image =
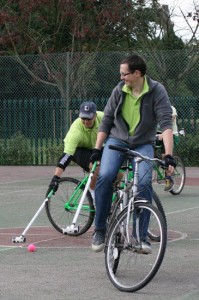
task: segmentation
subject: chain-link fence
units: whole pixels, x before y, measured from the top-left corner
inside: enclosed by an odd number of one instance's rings
[[[120,81],[119,68],[120,61],[127,53],[112,52],[108,53],[74,53],[39,55],[32,55],[17,57],[0,57],[0,64],[0,99],[1,103],[0,108],[0,165],[48,165],[55,164],[63,149],[63,140],[72,121],[77,117],[80,104],[84,101],[92,101],[96,103],[99,110],[103,110],[113,88]],[[148,75],[164,84],[168,91],[171,102],[176,108],[178,113],[177,121],[179,129],[184,128],[187,136],[181,139],[176,151],[183,156],[186,165],[199,165],[199,138],[198,131],[199,113],[198,104],[199,92],[197,87],[199,80],[199,64],[196,53],[190,53],[186,51],[161,51],[150,53],[142,53],[148,64]]]

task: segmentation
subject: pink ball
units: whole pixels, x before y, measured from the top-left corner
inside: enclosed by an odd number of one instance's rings
[[[36,248],[34,244],[29,244],[28,249],[29,252],[35,252],[36,250]]]

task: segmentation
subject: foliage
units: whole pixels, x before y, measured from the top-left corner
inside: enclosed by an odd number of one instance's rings
[[[176,86],[181,85],[185,75],[193,70],[194,64],[189,58],[195,61],[196,55],[182,55],[176,52],[168,58],[166,66],[164,60],[158,58],[155,51],[174,50],[182,50],[185,46],[182,40],[176,36],[168,7],[159,5],[158,1],[150,0],[133,1],[127,0],[97,0],[93,1],[89,0],[18,0],[2,1],[2,10],[0,14],[1,38],[2,43],[1,54],[14,54],[16,62],[21,65],[27,75],[32,77],[32,84],[36,89],[42,84],[46,84],[46,95],[50,89],[59,94],[60,99],[64,99],[67,108],[67,99],[75,97],[88,97],[88,85],[94,89],[99,89],[101,84],[95,79],[97,72],[95,65],[98,51],[121,51],[127,53],[141,50],[146,56],[150,56],[149,63],[156,64],[157,70],[155,78],[160,80],[173,95],[177,94]],[[26,60],[21,55],[23,54],[37,54],[30,65]],[[173,74],[169,74],[174,60],[179,63],[177,68],[173,69]],[[61,52],[68,52],[67,59],[56,55]],[[81,54],[89,53],[88,57]],[[66,109],[66,119],[69,113]],[[54,53],[53,57],[48,54]],[[172,79],[173,85],[170,85]]]
[[[193,52],[186,49],[182,50],[174,50],[170,51],[162,50],[158,51],[152,50],[147,52],[145,56],[147,60],[148,64],[148,68],[150,76],[163,83],[167,90],[170,96],[174,97],[180,95],[188,96],[192,96],[193,92],[191,89],[193,89],[193,85],[191,85],[192,80],[196,74],[197,66],[199,62],[199,58],[196,52],[194,50]],[[188,86],[187,81],[190,81]]]
[[[98,70],[94,67],[98,52],[106,51],[123,52],[142,51],[149,60],[149,64],[155,64],[157,69],[154,78],[159,79],[173,96],[178,94],[177,87],[180,83],[183,87],[182,91],[187,89],[183,81],[186,74],[192,71],[198,59],[195,50],[195,46],[191,44],[187,46],[175,33],[168,6],[160,5],[158,1],[151,0],[147,1],[113,0],[108,1],[100,0],[76,0],[12,0],[8,1],[2,0],[2,10],[0,14],[1,38],[2,45],[1,54],[14,54],[16,61],[32,79],[32,85],[37,89],[42,84],[46,84],[46,95],[50,89],[55,93],[59,93],[59,97],[63,99],[88,96],[88,83],[95,89],[100,88],[100,83],[95,78]],[[173,51],[166,61],[157,57],[156,51],[169,50]],[[31,64],[27,63],[26,59],[22,58],[21,54],[40,54],[35,56]],[[61,52],[68,52],[67,61],[64,56],[56,56]],[[187,54],[178,52],[188,46]],[[177,68],[172,68],[174,59],[178,64]],[[82,57],[82,52],[90,54]],[[49,54],[54,53],[53,59]],[[19,68],[20,73],[23,70]],[[68,111],[65,116],[68,117]]]
[[[62,144],[58,146],[57,145],[49,146],[48,146],[44,148],[43,149],[44,152],[46,156],[46,165],[56,165],[59,158],[63,152],[63,146]]]
[[[135,19],[130,17],[131,13],[139,4],[137,1],[121,0],[97,1],[83,0],[85,1],[63,0],[12,0],[8,2],[4,1],[3,9],[1,13],[1,21],[3,36],[2,38],[5,46],[4,50],[7,51],[7,47],[15,45],[16,50],[18,54],[33,53],[40,53],[78,51],[96,51],[100,45],[100,49],[110,49],[114,46],[114,50],[122,45],[132,46],[132,40],[128,30],[134,27]],[[118,40],[120,40],[120,45],[118,45]]]
[[[180,156],[182,159],[186,167],[187,166],[198,166],[199,164],[199,135],[195,135],[193,139],[193,135],[187,133],[185,137],[180,136],[177,145],[175,144],[174,150],[174,154]],[[161,147],[157,150],[156,150],[159,157],[160,157],[162,152]]]
[[[0,13],[0,19],[2,48],[1,51],[2,54],[14,53],[19,55],[26,54],[56,53],[61,52],[85,52],[108,51],[117,51],[135,49],[143,49],[147,47],[158,49],[182,49],[184,45],[181,39],[176,37],[167,6],[161,6],[158,1],[150,0],[111,0],[107,1],[103,0],[17,0],[1,0],[2,4],[2,9]]]
[[[43,152],[45,153],[46,159],[46,165],[53,166],[53,165],[56,166],[58,161],[58,160],[63,152],[63,146],[61,143],[59,146],[55,145],[51,146],[43,147]],[[78,165],[75,162],[71,161],[70,164],[71,166]]]
[[[19,133],[7,141],[9,147],[8,150],[4,151],[4,147],[2,139],[0,142],[0,165],[33,165],[34,156],[32,151],[28,146],[29,140]],[[199,166],[199,135],[196,135],[193,140],[193,136],[191,134],[187,134],[185,138],[181,136],[179,143],[175,149],[175,153],[179,155],[183,160],[186,166]],[[55,144],[50,146],[43,147],[42,151],[45,155],[46,159],[45,160],[45,165],[56,165],[58,160],[60,156],[63,151],[63,145],[56,146]],[[74,165],[74,163],[71,164]]]
[[[0,155],[1,159],[0,162],[1,165],[31,165],[33,162],[33,154],[29,145],[28,139],[25,138],[21,133],[17,133],[17,134],[13,136],[9,139],[7,140],[7,144],[6,151],[2,141],[0,143]]]
[[[19,98],[38,99],[59,99],[64,100],[64,113],[63,120],[69,120],[71,99],[90,99],[90,97],[108,97],[113,87],[119,80],[119,63],[122,56],[136,51],[142,54],[146,59],[150,76],[164,84],[170,96],[198,96],[198,92],[194,90],[198,80],[198,65],[199,61],[197,40],[192,40],[188,43],[184,43],[181,38],[177,37],[174,29],[174,25],[171,21],[171,14],[167,5],[160,5],[158,0],[50,0],[1,0],[0,23],[0,54],[5,56],[5,61],[1,61],[0,70],[3,75],[0,79],[2,101],[7,95],[7,99]],[[50,162],[54,160],[53,150],[46,154]],[[66,132],[70,124],[66,124]],[[24,83],[24,89],[20,88]]]
[[[186,138],[180,138],[180,140],[178,145],[176,149],[176,153],[182,158],[186,166],[198,166],[199,164],[199,135],[195,135],[193,139],[193,136],[189,134],[188,134],[184,137]]]

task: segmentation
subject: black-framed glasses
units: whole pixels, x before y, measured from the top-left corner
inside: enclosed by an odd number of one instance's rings
[[[91,119],[87,118],[80,118],[84,121],[90,121],[94,118]]]
[[[121,73],[120,76],[123,77],[127,76],[128,75],[133,73],[130,72],[128,73]]]

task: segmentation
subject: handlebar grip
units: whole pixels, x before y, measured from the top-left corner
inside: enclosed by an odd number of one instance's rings
[[[130,149],[119,146],[113,145],[109,145],[109,149],[110,149],[123,152],[126,153],[129,151],[129,150]]]
[[[169,168],[167,167],[164,160],[162,160],[161,163],[160,163],[162,168],[166,170]]]

